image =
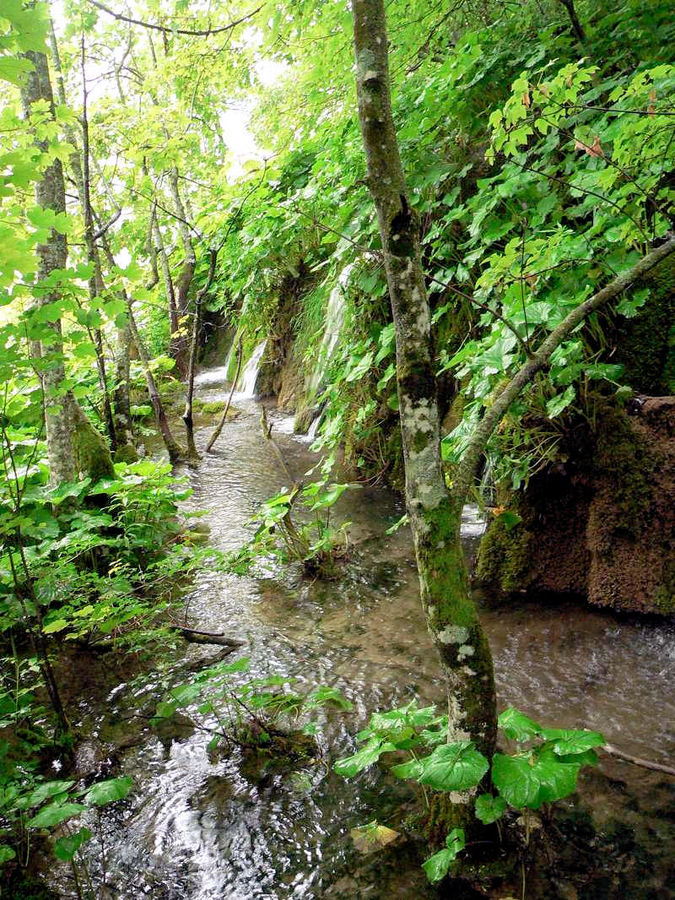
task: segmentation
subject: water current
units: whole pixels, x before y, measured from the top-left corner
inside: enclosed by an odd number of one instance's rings
[[[262,898],[421,898],[435,896],[417,865],[402,855],[395,867],[383,868],[360,858],[349,837],[350,828],[372,820],[391,821],[412,802],[408,788],[373,769],[350,781],[332,773],[331,760],[354,750],[353,736],[373,710],[415,698],[423,703],[444,701],[437,661],[422,619],[410,535],[404,527],[389,537],[384,533],[402,514],[400,499],[383,488],[362,488],[344,494],[337,515],[352,522],[353,551],[338,580],[322,583],[279,572],[260,579],[208,572],[197,578],[187,598],[192,626],[242,638],[254,675],[283,673],[297,677],[302,688],[323,684],[338,687],[354,704],[353,712],[321,711],[320,759],[291,770],[248,770],[236,755],[211,762],[205,749],[210,736],[197,730],[165,740],[149,727],[138,742],[120,754],[122,772],[135,778],[135,791],[129,803],[104,814],[105,856],[109,896],[125,900],[145,896],[162,900],[255,900]],[[500,707],[514,705],[548,725],[595,728],[627,752],[667,763],[675,751],[674,630],[671,624],[618,618],[575,603],[515,602],[500,606],[483,600],[482,616],[494,653]],[[238,548],[250,527],[246,524],[259,503],[283,487],[284,475],[261,435],[256,402],[239,395],[240,417],[227,424],[215,449],[197,468],[184,470],[194,491],[189,507],[205,510],[212,544],[223,551]],[[674,845],[672,829],[663,810],[669,796],[662,776],[604,756],[599,771],[581,782],[597,827],[620,819],[644,839],[659,865]],[[316,455],[292,436],[291,420],[273,412],[270,419],[291,471],[300,476],[316,463]],[[129,706],[129,689],[121,682],[91,714],[94,726]],[[207,400],[225,399],[227,392],[218,370],[198,379],[198,393]],[[476,510],[467,508],[464,527],[466,552],[474,554],[483,526]],[[205,661],[219,649],[189,646],[181,663]],[[204,445],[208,431],[201,429],[196,440]]]

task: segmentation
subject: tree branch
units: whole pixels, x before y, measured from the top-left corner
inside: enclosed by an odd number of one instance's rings
[[[217,34],[232,30],[239,25],[253,18],[263,8],[261,6],[237,20],[227,25],[216,28],[209,28],[205,30],[199,30],[183,29],[155,24],[132,18],[120,13],[117,13],[97,0],[88,0],[89,3],[117,20],[122,21],[167,34],[178,34],[192,36],[208,36]]]
[[[536,374],[547,365],[554,351],[587,316],[617,296],[675,251],[675,236],[670,235],[666,242],[646,255],[631,268],[620,274],[605,287],[573,309],[542,343],[539,348],[508,383],[475,429],[458,467],[453,483],[453,494],[457,507],[461,508],[467,497],[489,438],[506,412],[527,384],[531,382]]]

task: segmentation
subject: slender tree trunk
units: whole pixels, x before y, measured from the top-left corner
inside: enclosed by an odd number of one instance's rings
[[[173,280],[171,274],[166,250],[158,221],[156,204],[153,204],[152,215],[152,225],[156,249],[156,257],[158,261],[166,293],[169,316],[169,323],[171,335],[178,333],[179,327],[179,321],[176,303],[176,297]]]
[[[180,273],[175,284],[175,302],[177,317],[177,329],[172,333],[171,355],[176,361],[176,368],[182,377],[186,376],[188,369],[189,345],[188,329],[186,323],[188,314],[189,294],[196,267],[196,256],[187,219],[187,213],[181,196],[178,175],[178,171],[175,167],[170,170],[169,182],[184,251],[184,258]]]
[[[583,45],[585,43],[586,37],[585,32],[577,14],[574,2],[574,0],[558,0],[565,8],[569,16],[573,33],[578,42]]]
[[[118,449],[127,448],[127,454],[135,455],[130,396],[130,370],[131,350],[133,342],[130,326],[128,322],[117,329],[117,351],[115,357],[115,382],[113,390],[115,429],[118,441]],[[115,261],[107,235],[103,233],[101,237],[101,245],[107,261],[112,270],[115,266]],[[128,307],[128,299],[123,287],[118,294]]]
[[[201,324],[201,310],[203,301],[215,277],[218,251],[212,247],[209,258],[209,268],[206,281],[195,297],[189,353],[185,410],[182,417],[185,424],[188,456],[198,461],[199,457],[194,439],[193,402],[194,396],[194,387],[199,341],[199,335]]]
[[[93,304],[103,292],[104,288],[100,257],[95,237],[94,218],[91,200],[90,154],[88,112],[88,95],[86,78],[84,33],[81,38],[82,115],[81,121],[82,129],[82,177],[80,199],[83,213],[85,241],[88,260],[93,269],[88,282],[90,299]],[[117,448],[117,440],[107,375],[103,342],[101,329],[93,329],[93,341],[96,355],[97,371],[102,397],[105,424],[112,451]]]
[[[488,757],[494,748],[495,723],[495,699],[490,652],[470,597],[467,572],[460,546],[461,511],[473,484],[489,438],[518,395],[548,363],[554,351],[590,313],[610,302],[675,251],[675,237],[671,235],[658,247],[587,300],[583,301],[552,331],[498,395],[472,435],[454,477],[451,495],[446,489],[441,468],[439,433],[434,371],[431,359],[429,313],[420,259],[418,229],[414,214],[409,207],[392,117],[387,61],[387,39],[383,0],[354,0],[356,63],[360,119],[368,165],[369,186],[376,205],[396,332],[397,352],[397,373],[406,478],[406,501],[415,543],[423,607],[448,680],[451,737],[465,732]]]
[[[127,303],[129,327],[146,379],[149,397],[154,412],[156,423],[168,453],[170,461],[174,464],[185,459],[185,454],[173,436],[151,368],[149,356],[140,336],[135,319],[133,314],[131,300],[127,299]]]
[[[83,41],[81,66],[83,85],[82,141],[82,154],[77,150],[78,143],[74,128],[68,124],[64,126],[66,137],[74,149],[69,158],[70,171],[76,186],[82,210],[87,258],[93,269],[88,284],[90,299],[93,303],[104,290],[99,251],[95,241],[94,220],[90,191],[90,160],[86,78],[84,62],[84,43]],[[103,401],[103,418],[112,451],[118,446],[107,375],[102,333],[100,329],[87,329],[93,345],[96,357],[97,373]],[[56,81],[58,102],[63,106],[67,105],[64,80],[58,46],[52,21],[50,18],[49,38],[52,60]]]
[[[227,403],[220,420],[209,439],[206,448],[206,453],[211,452],[222,431],[228,415],[232,400],[241,371],[243,334],[240,334],[238,338],[237,353],[237,364],[235,373]]]
[[[469,588],[468,574],[459,539],[461,508],[448,494],[441,462],[437,388],[431,349],[431,324],[421,260],[418,222],[409,202],[395,132],[391,106],[385,14],[383,0],[353,0],[359,116],[367,160],[369,188],[376,207],[396,334],[397,378],[406,481],[406,503],[415,545],[422,603],[430,632],[440,657],[447,685],[450,739],[470,738],[489,759],[494,752],[496,733],[496,709],[492,658]]]

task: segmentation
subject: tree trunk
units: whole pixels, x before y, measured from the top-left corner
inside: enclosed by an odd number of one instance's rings
[[[88,95],[86,78],[84,34],[81,40],[82,113],[82,178],[80,196],[84,222],[84,233],[88,262],[93,267],[88,283],[90,299],[93,305],[97,299],[104,292],[104,287],[99,250],[95,239],[94,218],[91,200],[90,154],[88,112]],[[92,336],[96,357],[97,371],[102,397],[105,424],[112,451],[117,449],[117,440],[107,375],[102,333],[100,329],[95,328]]]
[[[53,336],[48,347],[43,343],[40,354],[45,358],[48,352],[53,358],[39,370],[45,399],[45,418],[50,479],[54,483],[74,480],[79,473],[96,479],[105,476],[114,478],[114,468],[108,447],[81,410],[72,392],[64,390],[65,376],[61,323],[58,319],[51,325]],[[30,51],[25,56],[34,65],[22,89],[22,101],[27,117],[33,104],[40,101],[47,104],[53,115],[53,96],[46,54]],[[60,160],[56,159],[45,171],[35,187],[36,203],[41,207],[62,214],[66,209],[63,170]],[[65,269],[67,264],[67,244],[65,236],[52,229],[48,242],[38,247],[39,264],[37,281],[42,282],[56,269]],[[59,300],[58,291],[45,292],[37,288],[40,306]],[[46,142],[36,141],[42,152],[48,149]]]
[[[216,248],[211,248],[209,256],[209,267],[206,280],[196,295],[193,312],[187,376],[187,383],[185,409],[182,417],[185,424],[188,456],[195,460],[200,459],[194,439],[193,403],[194,395],[194,385],[197,361],[202,304],[215,276],[218,252]]]
[[[176,367],[179,373],[183,377],[187,376],[189,361],[189,340],[186,320],[188,313],[189,293],[196,267],[196,257],[188,224],[186,209],[181,197],[178,176],[178,171],[174,166],[170,173],[170,187],[184,251],[184,258],[180,273],[175,284],[175,303],[177,315],[177,328],[172,334],[170,354],[176,362]]]
[[[585,31],[578,17],[574,3],[574,0],[560,0],[561,3],[565,8],[569,16],[573,34],[579,43],[583,45],[586,39]]]
[[[146,379],[149,396],[153,409],[157,426],[167,450],[171,463],[176,463],[182,461],[186,455],[173,437],[159,392],[151,369],[149,356],[140,336],[132,310],[131,300],[127,298],[127,305],[129,329],[139,357]]]
[[[448,493],[442,468],[436,382],[431,347],[431,324],[421,260],[418,221],[410,207],[395,132],[391,106],[385,14],[382,0],[353,0],[359,116],[367,160],[369,188],[376,207],[396,335],[398,393],[406,479],[406,502],[415,546],[423,609],[432,638],[439,653],[447,685],[450,740],[470,738],[489,759],[494,753],[496,735],[496,708],[492,657],[469,590],[469,578],[460,542],[461,507]]]

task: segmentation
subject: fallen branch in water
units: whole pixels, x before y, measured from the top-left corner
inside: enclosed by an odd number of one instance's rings
[[[641,767],[656,771],[660,771],[675,777],[675,768],[659,763],[653,762],[631,755],[612,746],[606,743],[602,749],[610,755],[617,757],[617,758]]]
[[[188,641],[192,643],[205,644],[214,644],[230,648],[231,653],[243,646],[245,642],[229,637],[223,633],[215,633],[203,631],[179,625],[170,625],[170,628],[178,632]]]

